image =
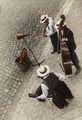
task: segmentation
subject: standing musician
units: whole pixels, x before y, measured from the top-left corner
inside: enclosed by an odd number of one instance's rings
[[[39,22],[44,23],[44,31],[43,36],[45,37],[49,36],[51,40],[53,47],[53,51],[50,53],[52,54],[56,52],[57,52],[57,44],[58,40],[57,33],[56,29],[54,27],[54,23],[52,19],[53,18],[48,17],[48,15],[42,15],[41,17],[41,21]]]
[[[73,33],[66,25],[65,21],[65,17],[66,16],[62,15],[64,17],[61,17],[62,19],[59,26],[59,32],[61,39],[60,38],[61,42],[66,42],[67,45],[70,53],[70,57],[76,69],[75,75],[76,74],[77,74],[81,71],[81,67],[80,67],[78,58],[76,52],[75,54],[76,45],[74,39]]]

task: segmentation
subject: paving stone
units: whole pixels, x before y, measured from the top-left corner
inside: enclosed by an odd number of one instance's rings
[[[2,120],[4,119],[5,115],[6,114],[2,114],[1,119]]]

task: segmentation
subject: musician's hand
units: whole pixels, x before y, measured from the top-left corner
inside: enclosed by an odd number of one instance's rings
[[[40,102],[45,102],[45,99],[38,98],[36,99]]]
[[[65,42],[66,40],[66,38],[62,38],[61,41],[61,42]]]
[[[47,37],[47,35],[43,34],[43,37]]]

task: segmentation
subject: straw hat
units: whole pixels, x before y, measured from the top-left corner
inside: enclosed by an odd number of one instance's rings
[[[62,26],[63,27],[67,25],[66,22],[62,22],[61,18],[56,24],[56,26],[59,26],[57,27]]]
[[[40,23],[44,23],[48,18],[48,15],[42,15],[41,18]]]
[[[42,77],[43,77],[49,74],[50,73],[50,69],[48,65],[43,65],[45,66],[41,65],[40,66],[37,70],[37,76]]]

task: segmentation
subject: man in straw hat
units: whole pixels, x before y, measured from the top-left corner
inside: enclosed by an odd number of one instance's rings
[[[63,75],[51,72],[50,73],[50,69],[48,65],[44,65],[44,66],[41,65],[37,70],[37,76],[43,79],[42,83],[41,84],[37,89],[35,93],[35,94],[28,93],[30,94],[28,94],[30,98],[31,97],[37,98],[37,100],[43,102],[45,101],[47,97],[52,97],[52,100],[55,105],[60,108],[64,108],[64,106],[68,106],[68,101],[67,103],[66,99],[72,99],[73,97],[73,96],[70,90],[67,86],[65,82],[64,83],[65,77]]]
[[[57,32],[54,26],[54,22],[53,22],[52,18],[48,17],[48,15],[42,15],[41,18],[40,22],[43,23],[44,23],[44,29],[43,36],[45,37],[49,36],[51,40],[53,47],[53,51],[50,53],[52,54],[56,52],[57,52],[57,43],[58,39],[57,36]]]

